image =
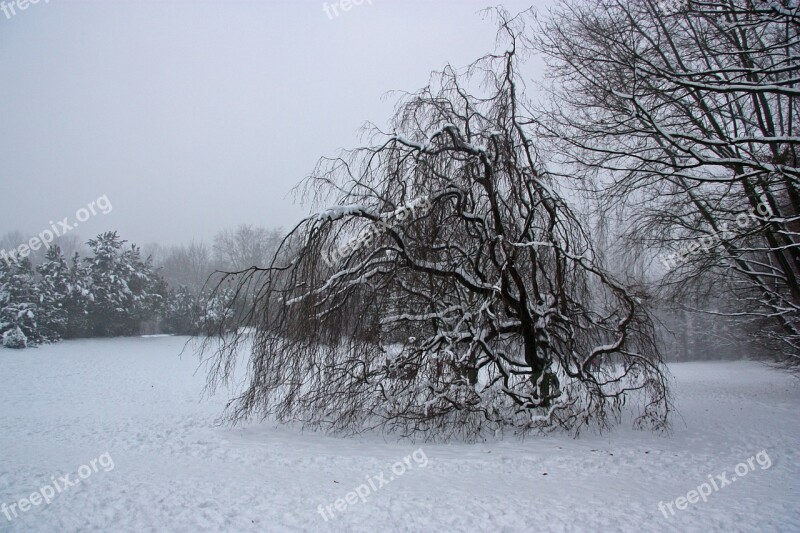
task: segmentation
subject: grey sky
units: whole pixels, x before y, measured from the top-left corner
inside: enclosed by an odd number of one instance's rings
[[[496,28],[476,13],[489,3],[485,0],[373,0],[329,19],[320,0],[291,0],[252,2],[217,1],[107,1],[43,0],[8,18],[0,11],[0,184],[0,233],[15,229],[34,235],[105,194],[113,206],[111,214],[95,216],[75,230],[84,240],[103,230],[116,229],[130,242],[172,244],[210,238],[216,231],[242,223],[289,227],[306,212],[286,193],[312,169],[317,158],[357,144],[358,130],[365,120],[384,123],[394,104],[382,96],[391,89],[417,89],[426,83],[429,72],[449,62],[460,67],[492,49]],[[532,0],[504,2],[511,11],[523,10]]]

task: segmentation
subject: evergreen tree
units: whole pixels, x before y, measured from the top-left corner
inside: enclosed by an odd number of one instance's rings
[[[122,253],[122,263],[130,274],[127,282],[132,294],[133,304],[131,311],[131,318],[136,329],[141,322],[155,320],[161,316],[169,293],[169,288],[165,281],[158,274],[154,268],[152,258],[141,259],[141,249],[132,244],[129,248]]]
[[[39,298],[34,276],[33,266],[29,258],[24,258],[10,266],[2,268],[2,287],[0,287],[0,331],[5,337],[5,332],[12,331],[15,339],[20,339],[20,333],[25,337],[27,345],[36,345],[46,340],[39,329],[37,320],[40,309],[38,304]],[[19,333],[15,330],[19,329]]]
[[[155,318],[163,300],[164,284],[153,270],[151,259],[142,260],[139,248],[134,245],[127,249],[122,249],[125,242],[114,232],[106,232],[88,242],[94,255],[86,260],[92,285],[92,299],[89,306],[89,316],[92,336],[115,336],[132,335],[137,333],[141,322]]]
[[[15,328],[14,321],[8,319],[14,314],[10,310],[9,305],[11,301],[11,275],[10,270],[11,266],[7,263],[0,261],[0,335],[4,335],[8,332]]]
[[[186,285],[181,285],[177,290],[171,291],[164,307],[163,314],[162,327],[164,332],[179,335],[190,335],[196,333],[198,321],[200,313],[200,305],[197,297]]]
[[[42,335],[50,341],[56,341],[66,336],[68,324],[68,313],[67,306],[70,290],[70,275],[69,268],[59,246],[55,245],[47,250],[44,262],[35,268],[41,277],[38,283],[38,287],[40,311],[39,324]]]
[[[208,336],[237,330],[236,319],[241,316],[241,305],[236,299],[237,292],[230,282],[225,281],[210,294],[203,294],[202,303],[198,306],[199,310],[195,320],[195,328]]]
[[[65,338],[77,338],[89,336],[91,330],[89,320],[89,306],[93,297],[91,293],[91,280],[88,269],[84,264],[77,251],[75,252],[70,263],[67,276],[67,287],[65,306],[67,320]]]

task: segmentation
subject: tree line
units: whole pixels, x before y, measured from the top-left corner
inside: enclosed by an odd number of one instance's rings
[[[148,246],[146,255],[140,247],[126,242],[114,231],[105,232],[88,241],[83,249],[72,240],[62,243],[73,251],[68,256],[57,243],[36,256],[0,262],[0,333],[5,347],[22,348],[65,339],[126,336],[149,332],[189,335],[213,326],[225,316],[224,293],[209,296],[205,283],[214,271],[235,268],[264,262],[280,232],[244,225],[232,230],[226,230],[217,235],[211,248],[202,243],[170,247]],[[13,233],[4,238],[7,243],[19,239],[19,234]]]

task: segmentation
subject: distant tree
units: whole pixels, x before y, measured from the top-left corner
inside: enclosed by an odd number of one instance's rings
[[[85,260],[91,281],[91,293],[88,316],[93,336],[120,336],[136,334],[142,322],[154,318],[159,310],[162,300],[163,285],[155,272],[149,259],[142,261],[138,247],[133,245],[123,250],[125,242],[114,232],[106,232],[88,242],[93,255]]]
[[[0,239],[0,251],[5,251],[12,262],[14,259],[21,259],[17,253],[19,246],[27,242],[27,240],[22,232],[15,230],[5,233]],[[8,266],[7,262],[6,266]]]
[[[180,335],[191,335],[197,333],[201,314],[201,306],[199,298],[197,294],[189,288],[185,286],[181,286],[169,292],[163,312],[162,326],[164,333]]]
[[[277,229],[271,230],[244,224],[239,226],[234,230],[224,230],[215,235],[213,247],[215,261],[219,270],[234,271],[243,270],[253,266],[266,264],[273,256],[282,239],[281,230]]]
[[[191,242],[188,246],[178,246],[163,250],[160,258],[156,263],[160,275],[173,287],[185,287],[195,294],[199,295],[209,277],[217,268],[214,262],[211,251],[204,243]]]
[[[78,252],[74,252],[69,265],[67,281],[67,289],[65,303],[67,322],[65,338],[78,338],[90,336],[92,330],[89,320],[89,308],[93,298],[91,290],[92,281],[88,267],[84,263]]]
[[[54,245],[47,250],[44,262],[37,266],[36,269],[40,276],[38,283],[39,303],[41,310],[39,324],[43,335],[50,341],[56,341],[66,336],[68,327],[68,302],[71,290],[69,268],[59,246]]]
[[[208,293],[202,293],[195,324],[195,331],[209,336],[222,335],[237,331],[238,327],[248,327],[253,325],[250,321],[245,319],[248,314],[246,303],[253,303],[252,293],[248,293],[247,288],[239,287],[240,277],[232,274],[218,273],[212,276],[213,289]],[[213,280],[221,280],[217,282]]]
[[[127,282],[130,272],[121,260],[122,248],[125,241],[119,238],[116,232],[107,232],[88,242],[93,255],[85,260],[91,281],[91,292],[89,308],[89,320],[92,336],[115,336],[132,334],[131,313],[133,306],[134,296]]]
[[[15,339],[20,339],[17,329],[25,337],[26,345],[36,345],[47,340],[40,329],[38,322],[40,311],[38,290],[35,282],[33,267],[29,258],[25,258],[9,266],[4,264],[0,266],[0,334],[11,330]]]
[[[123,263],[127,265],[130,273],[128,285],[134,296],[134,307],[132,311],[132,317],[138,323],[157,320],[164,308],[165,302],[169,292],[168,283],[156,272],[151,257],[142,258],[140,249],[132,244],[122,255]]]
[[[73,254],[80,253],[86,249],[86,246],[79,236],[73,233],[62,235],[55,238],[53,245],[57,245],[61,250],[65,258],[72,257]]]

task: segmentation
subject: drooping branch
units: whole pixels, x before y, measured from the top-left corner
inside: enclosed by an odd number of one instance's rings
[[[665,428],[669,409],[665,372],[653,340],[652,324],[642,302],[633,297],[601,267],[578,217],[558,192],[558,185],[536,155],[518,73],[517,20],[506,18],[500,29],[508,47],[504,53],[489,55],[462,73],[450,68],[434,76],[430,85],[401,102],[389,133],[375,130],[372,145],[323,160],[298,191],[313,194],[318,211],[301,222],[283,244],[271,266],[236,274],[238,288],[259,277],[245,323],[255,325],[249,339],[240,333],[207,340],[206,352],[213,366],[212,381],[228,378],[237,349],[252,341],[248,385],[228,411],[234,420],[257,414],[350,432],[376,427],[410,436],[478,438],[484,431],[562,427],[574,431],[586,426],[606,427],[617,420],[625,400],[639,405],[638,422]],[[488,94],[472,94],[470,87],[487,87]]]

